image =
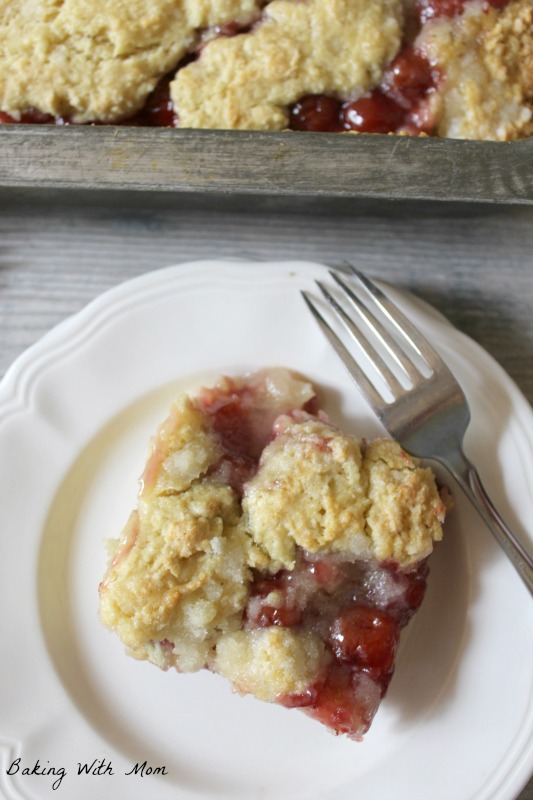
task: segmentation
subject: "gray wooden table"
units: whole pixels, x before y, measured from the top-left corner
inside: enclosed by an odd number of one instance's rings
[[[131,210],[103,204],[85,208],[76,203],[15,202],[7,193],[0,201],[0,376],[20,353],[61,320],[82,308],[89,300],[122,281],[158,267],[199,258],[240,256],[252,259],[309,259],[333,264],[348,260],[371,274],[411,290],[434,305],[460,329],[479,343],[506,369],[527,398],[533,404],[533,207],[472,207],[468,213],[457,214],[453,207],[443,210],[395,206],[382,216],[376,207],[372,216],[364,213],[341,216],[280,213],[275,207],[270,211],[238,213],[227,210],[188,210],[146,206]],[[520,800],[533,800],[533,780],[520,795]]]

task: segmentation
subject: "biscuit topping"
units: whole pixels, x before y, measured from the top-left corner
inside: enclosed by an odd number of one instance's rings
[[[247,21],[258,14],[258,0],[120,0],[113,2],[102,0],[0,0],[0,109],[16,117],[32,108],[59,118],[68,118],[76,122],[121,120],[130,116],[140,109],[159,80],[176,66],[198,39],[198,29],[235,20]]]
[[[179,71],[170,90],[182,127],[257,129],[281,129],[288,126],[288,106],[306,94],[321,93],[356,98],[377,84],[385,67],[398,51],[402,37],[403,6],[400,0],[307,0],[298,3],[294,0],[274,0],[265,9],[261,22],[248,34],[231,38],[221,38],[207,46],[198,60]]]

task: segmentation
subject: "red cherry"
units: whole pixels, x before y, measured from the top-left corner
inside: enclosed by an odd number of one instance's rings
[[[384,76],[382,83],[383,91],[402,108],[409,109],[421,101],[436,82],[436,74],[427,59],[420,53],[410,48],[405,48],[390,65]]]
[[[403,117],[403,109],[399,107],[397,103],[377,90],[370,96],[361,98],[344,106],[342,116],[345,129],[369,133],[385,133],[394,132],[401,124]]]
[[[318,690],[316,700],[313,706],[305,709],[308,715],[321,722],[338,734],[346,734],[356,737],[361,737],[368,729],[375,711],[373,707],[366,707],[354,690],[354,678],[351,670],[345,666],[333,663],[328,669],[324,683]]]
[[[340,120],[341,104],[336,98],[324,95],[307,95],[299,100],[291,109],[290,129],[301,131],[324,132],[336,132],[341,130]]]
[[[292,627],[301,623],[302,619],[302,612],[299,608],[292,606],[284,606],[276,607],[265,605],[260,608],[259,613],[252,619],[249,618],[249,622],[258,628],[269,627],[274,625],[282,627]]]
[[[399,633],[397,625],[389,615],[381,611],[354,604],[344,608],[330,627],[330,645],[334,654],[339,661],[348,663],[368,671],[378,679],[385,678],[393,671],[395,656],[399,641]]]
[[[252,588],[251,599],[255,597],[265,598],[272,592],[276,591],[281,597],[280,605],[274,606],[266,604],[249,604],[246,614],[248,623],[254,627],[260,628],[275,625],[282,627],[292,627],[301,623],[303,616],[303,611],[294,601],[288,593],[288,588],[291,582],[291,573],[286,570],[282,570],[275,575],[258,581]]]

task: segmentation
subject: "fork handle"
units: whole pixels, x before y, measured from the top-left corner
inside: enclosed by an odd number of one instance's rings
[[[480,514],[527,587],[531,595],[533,595],[533,560],[531,556],[499,514],[489,497],[474,466],[469,464],[462,479],[456,474],[467,495]]]

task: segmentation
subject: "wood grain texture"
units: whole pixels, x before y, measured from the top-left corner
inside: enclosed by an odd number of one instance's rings
[[[275,197],[400,198],[480,201],[533,204],[533,139],[508,143],[465,141],[419,137],[293,133],[289,132],[205,131],[117,127],[0,125],[0,187],[31,186],[160,190],[187,193],[232,192]]]
[[[102,291],[130,277],[161,266],[204,257],[220,258],[238,256],[259,260],[304,258],[333,264],[347,260],[373,275],[413,291],[434,305],[458,327],[487,349],[513,378],[531,403],[533,394],[533,209],[509,209],[467,218],[425,216],[420,208],[417,216],[359,217],[311,217],[299,215],[211,213],[150,210],[125,211],[71,206],[65,208],[31,204],[14,208],[0,202],[0,373],[28,345],[61,319],[76,311]]]
[[[162,266],[202,258],[244,257],[252,260],[305,259],[335,264],[348,260],[371,275],[411,291],[433,304],[455,325],[485,348],[506,370],[533,404],[533,211],[527,207],[472,211],[466,216],[426,213],[423,206],[408,214],[401,207],[386,216],[350,215],[338,216],[268,213],[235,213],[222,209],[213,212],[152,208],[147,194],[145,208],[122,210],[118,207],[48,204],[41,202],[12,202],[7,194],[0,201],[0,376],[18,355],[47,331],[107,289],[127,279]],[[520,800],[533,800],[533,780],[520,795]]]

